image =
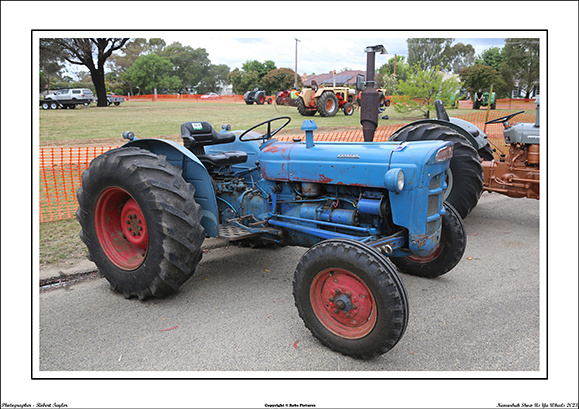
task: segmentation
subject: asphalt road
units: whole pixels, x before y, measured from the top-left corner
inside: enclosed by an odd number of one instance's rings
[[[465,221],[468,237],[466,253],[457,267],[446,275],[430,280],[401,274],[409,296],[410,318],[405,335],[391,351],[373,360],[361,361],[333,352],[318,342],[303,324],[294,305],[292,290],[293,271],[305,249],[296,247],[273,249],[252,249],[233,246],[208,250],[195,274],[176,295],[166,299],[141,302],[111,291],[106,279],[98,278],[42,292],[39,297],[39,377],[45,371],[539,371],[540,347],[539,201],[484,194],[479,204]],[[207,372],[189,372],[185,377],[205,377]],[[308,377],[307,372],[291,376]]]

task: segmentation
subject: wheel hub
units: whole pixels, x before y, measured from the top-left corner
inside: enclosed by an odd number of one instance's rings
[[[130,198],[123,207],[123,210],[121,214],[121,224],[123,233],[128,241],[138,246],[142,246],[143,243],[147,241],[147,236],[148,236],[143,214],[140,209],[135,200]]]
[[[351,272],[341,269],[327,269],[319,273],[312,284],[310,296],[314,312],[327,329],[343,338],[354,339],[360,338],[368,334],[373,328],[376,322],[376,305],[371,292],[361,279]]]

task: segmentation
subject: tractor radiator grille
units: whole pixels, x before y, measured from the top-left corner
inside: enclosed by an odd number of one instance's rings
[[[434,235],[437,231],[440,220],[440,213],[442,206],[442,199],[446,185],[443,178],[443,174],[439,174],[432,177],[429,183],[429,192],[427,208],[427,235],[430,236]]]

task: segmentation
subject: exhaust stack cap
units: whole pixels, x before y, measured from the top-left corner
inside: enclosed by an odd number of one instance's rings
[[[378,45],[374,46],[368,46],[365,48],[365,52],[378,52],[381,54],[386,54],[387,52],[387,51],[383,45]]]

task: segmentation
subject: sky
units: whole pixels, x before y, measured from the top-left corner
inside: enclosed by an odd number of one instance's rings
[[[381,44],[386,48],[388,54],[376,56],[376,67],[378,68],[396,55],[408,55],[406,38],[391,32],[341,32],[267,31],[247,33],[239,32],[235,35],[230,32],[198,31],[182,31],[180,32],[149,32],[145,38],[158,37],[163,38],[167,44],[179,41],[182,45],[206,49],[212,64],[226,64],[232,69],[241,67],[243,63],[249,60],[265,61],[273,60],[278,68],[295,68],[295,56],[297,43],[297,71],[300,75],[307,74],[320,74],[335,70],[339,72],[347,68],[355,70],[366,70],[366,59],[364,51],[366,47]],[[475,54],[479,54],[490,47],[504,47],[504,38],[498,37],[463,38],[451,36],[449,38],[455,38],[454,44],[459,42],[472,45],[475,49]],[[414,37],[426,34],[424,33],[414,33]]]

